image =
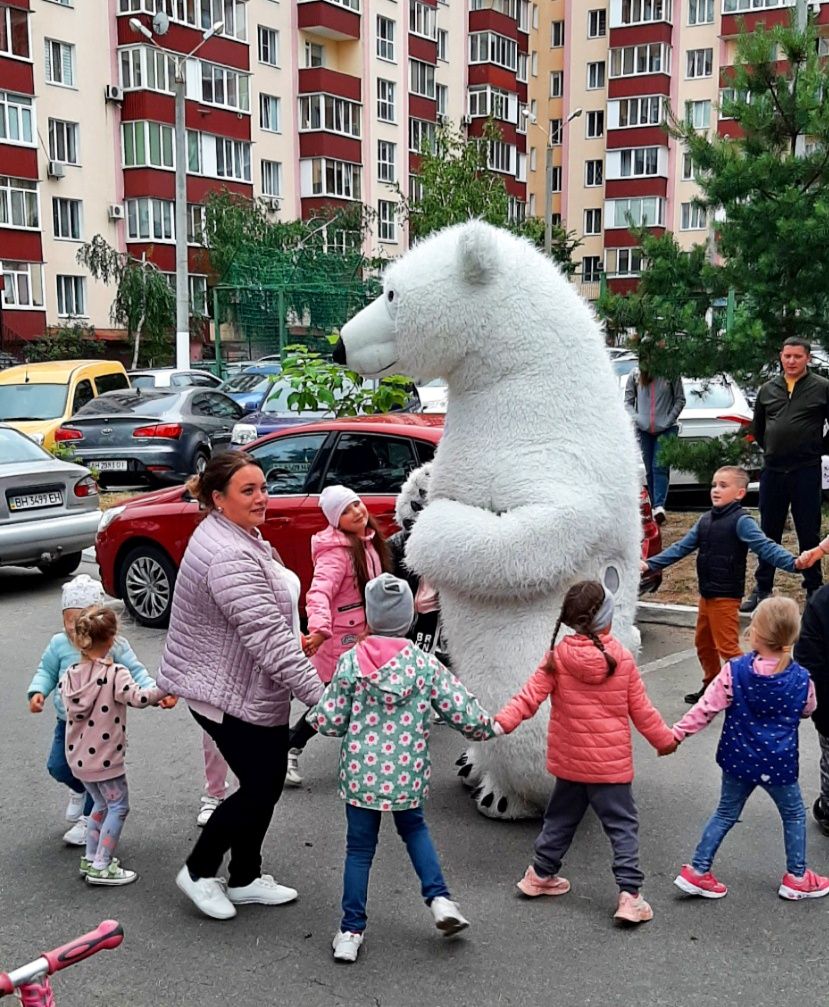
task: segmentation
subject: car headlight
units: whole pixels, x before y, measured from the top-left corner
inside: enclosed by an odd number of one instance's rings
[[[103,512],[101,520],[99,524],[98,531],[99,533],[103,531],[116,519],[124,512],[126,508],[125,505],[119,505],[110,508]]]
[[[232,443],[237,444],[247,444],[257,439],[258,435],[257,429],[254,425],[245,423],[236,423],[233,428],[231,438]]]

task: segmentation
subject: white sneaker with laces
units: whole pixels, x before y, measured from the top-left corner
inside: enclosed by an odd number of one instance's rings
[[[197,815],[196,824],[200,827],[204,827],[207,823],[214,812],[221,802],[221,799],[206,795],[201,798],[200,808]]]
[[[66,845],[75,846],[86,846],[87,820],[86,816],[80,816],[75,823],[63,836],[63,840]]]
[[[234,905],[248,904],[279,905],[294,901],[298,897],[298,893],[295,889],[278,884],[271,875],[264,874],[247,885],[238,887],[227,887],[227,897]]]
[[[211,918],[223,920],[233,918],[236,914],[236,909],[226,895],[221,881],[217,878],[200,878],[194,881],[191,877],[188,869],[185,864],[181,869],[176,877],[176,885],[183,893],[187,895],[200,911]]]
[[[333,956],[336,961],[353,963],[357,959],[364,937],[363,933],[347,932],[339,931],[335,936],[332,943],[333,952]]]
[[[468,927],[469,923],[461,914],[457,903],[445,897],[437,897],[432,900],[430,907],[437,928],[446,937],[451,936]]]
[[[86,792],[78,793],[70,790],[70,795],[65,814],[65,820],[71,823],[75,823],[82,815],[86,798]]]
[[[288,763],[285,784],[292,787],[297,787],[301,785],[303,781],[298,769],[298,760],[301,753],[301,749],[290,749],[288,753]]]

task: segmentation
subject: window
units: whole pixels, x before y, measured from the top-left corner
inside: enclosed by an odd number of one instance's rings
[[[217,136],[210,139],[215,139],[216,171],[217,177],[231,178],[241,181],[251,182],[250,143],[243,141],[233,140]]]
[[[30,57],[29,40],[28,12],[22,9],[6,6],[0,6],[0,52],[8,55],[26,58]]]
[[[604,61],[597,61],[587,63],[587,89],[600,89],[605,87],[605,75],[606,65]]]
[[[622,0],[621,9],[621,25],[626,25],[663,20],[671,21],[671,0]]]
[[[345,199],[359,200],[361,196],[361,166],[356,164],[327,158],[312,158],[310,162],[310,170],[311,192],[305,195],[323,195],[339,197]]]
[[[436,87],[435,98],[436,96],[436,109],[438,115],[446,116],[448,113],[448,86],[439,84]]]
[[[605,36],[607,32],[607,10],[599,9],[588,10],[588,25],[587,34],[588,38],[596,38]]]
[[[155,198],[126,199],[127,227],[127,235],[130,240],[150,241],[155,240],[174,241],[174,202]]]
[[[315,459],[327,436],[326,432],[275,439],[250,452],[264,470],[269,495],[286,495],[303,493],[305,484]]]
[[[532,51],[530,60],[531,72],[533,76],[538,76],[538,55],[537,51]]]
[[[278,197],[282,195],[282,163],[270,160],[261,160],[261,186],[263,195]]]
[[[82,204],[80,200],[64,198],[53,198],[52,202],[53,214],[53,226],[55,238],[75,240],[81,240],[81,220]]]
[[[561,192],[562,186],[562,167],[557,165],[552,167],[551,172],[551,192],[558,193],[556,192]]]
[[[512,121],[515,114],[510,115],[510,102],[511,96],[509,92],[491,86],[471,87],[468,93],[468,106],[469,114],[474,117],[482,117],[491,116],[496,119]]]
[[[448,31],[444,29],[438,29],[437,34],[437,59],[441,61],[448,61]]]
[[[685,112],[686,123],[696,129],[703,129],[709,127],[710,123],[711,105],[711,100],[700,100],[696,101],[686,101]]]
[[[346,485],[360,495],[369,494],[396,495],[411,470],[419,464],[410,439],[362,434],[342,434],[337,442],[325,480],[326,485]]]
[[[711,77],[713,70],[713,50],[710,48],[687,50],[686,78],[690,78]]]
[[[681,219],[680,226],[681,230],[694,230],[705,229],[707,225],[707,215],[704,207],[694,202],[686,202],[681,204]]]
[[[39,227],[38,193],[37,182],[9,177],[0,176],[0,226],[34,229]]]
[[[396,183],[396,144],[385,140],[378,140],[377,169],[378,180],[389,183]]]
[[[0,91],[0,140],[12,143],[26,143],[30,144],[34,142],[33,114],[33,98],[26,96]]]
[[[587,160],[585,163],[585,187],[595,187],[603,185],[603,162],[600,158],[593,160]]]
[[[120,49],[120,62],[121,84],[126,90],[143,88],[172,94],[175,89],[175,65],[173,57],[162,51],[148,46],[137,46]]]
[[[684,151],[682,158],[682,172],[681,176],[683,181],[692,180],[693,178],[693,164],[690,152]]]
[[[660,197],[633,197],[606,201],[605,207],[605,228],[626,228],[631,225],[635,227],[644,226],[664,226],[664,220],[665,200]]]
[[[586,117],[586,139],[602,137],[604,133],[604,110],[600,111],[588,111]]]
[[[1,294],[3,307],[27,308],[34,307],[43,307],[44,303],[43,288],[43,272],[41,264],[34,263],[16,262],[4,260],[1,264],[4,283],[4,288]]]
[[[91,380],[85,379],[78,382],[75,388],[72,401],[72,414],[76,413],[95,398]],[[60,283],[58,287],[59,313],[60,315]],[[63,278],[58,277],[58,282]],[[66,279],[72,279],[72,277],[66,277]]]
[[[421,153],[424,149],[434,150],[436,130],[433,122],[414,118],[410,118],[409,123],[409,150],[415,153]]]
[[[539,24],[539,8],[538,4],[532,4],[532,27],[534,30],[538,30]]]
[[[376,53],[378,58],[391,62],[395,62],[395,22],[387,17],[377,15],[377,34]]]
[[[597,235],[601,233],[601,224],[602,212],[600,208],[584,210],[584,235]]]
[[[120,13],[146,12],[152,14],[162,10],[174,21],[204,30],[217,22],[223,22],[223,26],[217,33],[224,36],[245,40],[247,36],[245,14],[245,0],[119,0],[118,9]]]
[[[190,314],[196,316],[206,317],[208,315],[207,304],[207,277],[202,275],[191,275],[188,275],[188,287]],[[201,384],[202,382],[197,379],[193,379],[193,384]]]
[[[688,10],[688,24],[693,25],[709,23],[713,23],[714,19],[714,0],[688,0],[689,5]]]
[[[260,94],[260,128],[266,131],[277,132],[281,132],[281,98],[266,94]]]
[[[563,71],[551,71],[549,77],[549,97],[554,98],[561,97],[563,93]]]
[[[520,31],[527,32],[529,31],[530,20],[529,11],[529,0],[518,0],[518,26]]]
[[[564,21],[554,21],[551,25],[551,48],[564,47]]]
[[[409,29],[411,33],[425,37],[432,40],[436,39],[436,12],[434,7],[414,0],[410,0],[409,9]]]
[[[492,32],[478,32],[469,34],[469,63],[491,63],[515,72],[518,68],[518,49],[516,41]],[[523,76],[526,80],[526,66]],[[526,54],[522,54],[525,58],[526,63]]]
[[[201,61],[201,100],[205,103],[226,107],[240,111],[250,111],[250,75],[215,64]]]
[[[188,244],[199,245],[206,245],[206,240],[205,230],[206,224],[206,207],[202,204],[187,204],[187,240]]]
[[[612,49],[610,53],[610,78],[670,72],[670,47],[662,43],[651,43]]]
[[[518,64],[516,72],[517,80],[526,83],[528,79],[528,57],[526,53],[518,52]]]
[[[275,66],[279,66],[279,34],[277,30],[261,26],[258,26],[258,48],[259,62],[268,65]]]
[[[174,142],[173,127],[163,124],[137,120],[122,122],[123,164],[125,168],[150,166],[170,169],[174,168]]]
[[[49,155],[50,159],[72,164],[79,164],[79,145],[78,141],[79,127],[77,123],[54,119],[50,118],[48,122],[48,135]]]
[[[59,275],[56,277],[57,283],[58,316],[83,316],[86,312],[85,285],[85,276]],[[92,390],[90,386],[90,400],[92,396]]]
[[[397,242],[396,227],[396,204],[391,201],[380,200],[378,203],[378,239],[382,242]]]
[[[652,176],[658,174],[659,166],[658,147],[648,147],[620,150],[620,167],[619,172],[621,177],[633,177]]]
[[[94,380],[98,395],[111,391],[127,389],[131,386],[129,380],[123,373],[114,373],[96,376]]]
[[[324,45],[307,41],[305,43],[305,68],[324,67]]]
[[[625,127],[646,126],[659,125],[662,121],[662,112],[663,98],[659,96],[646,96],[629,98],[610,103],[609,108],[612,126]]]
[[[377,117],[380,121],[391,122],[396,122],[395,99],[395,82],[379,78],[377,80]]]
[[[641,272],[643,259],[642,250],[639,248],[620,249],[617,252],[617,256],[616,275],[639,275]]]
[[[550,144],[553,146],[557,146],[562,144],[563,131],[563,121],[560,117],[550,120],[549,136],[550,134]]]
[[[202,163],[201,134],[195,131],[187,130],[188,162],[188,172],[198,174],[202,173]]]
[[[582,282],[599,282],[601,271],[601,258],[597,256],[582,257],[582,271],[581,276]]]
[[[488,148],[488,167],[492,170],[504,173],[512,174],[515,170],[515,148],[505,142],[498,140],[489,141]]]
[[[326,94],[314,94],[300,96],[300,114],[299,127],[300,131],[323,130],[359,138],[361,131],[361,106],[349,100]]]
[[[409,59],[410,77],[410,91],[414,94],[433,99],[435,95],[435,66],[415,59]]]
[[[44,42],[45,54],[45,78],[48,83],[69,87],[75,87],[75,46],[70,44],[46,38]]]
[[[732,13],[746,12],[752,10],[763,7],[768,8],[786,6],[790,5],[788,0],[723,0],[722,12],[725,14]]]

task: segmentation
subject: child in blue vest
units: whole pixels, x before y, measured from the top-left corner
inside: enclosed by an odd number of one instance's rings
[[[728,888],[711,873],[712,862],[721,843],[738,819],[749,796],[758,786],[765,790],[775,803],[782,819],[787,867],[777,892],[783,898],[793,900],[822,897],[829,894],[829,879],[806,868],[806,815],[799,785],[798,730],[801,719],[809,717],[816,707],[815,689],[807,670],[793,660],[790,652],[799,632],[799,607],[790,599],[776,597],[763,600],[756,610],[748,633],[752,651],[726,663],[700,701],[672,728],[677,742],[705,727],[720,711],[725,710],[725,722],[716,757],[723,772],[720,803],[705,827],[690,864],[685,864],[674,882],[683,892],[708,898],[724,898]]]
[[[767,537],[754,520],[741,506],[749,484],[749,474],[741,467],[727,466],[715,471],[711,486],[712,509],[702,516],[686,535],[663,552],[641,563],[642,572],[661,570],[696,551],[699,598],[695,642],[698,658],[703,670],[703,683],[700,689],[685,696],[686,703],[697,703],[724,663],[741,654],[739,610],[745,587],[747,551],[751,549],[762,560],[780,569],[793,573],[809,564],[806,553],[797,558]]]

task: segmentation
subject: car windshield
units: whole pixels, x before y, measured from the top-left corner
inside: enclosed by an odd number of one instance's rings
[[[58,418],[63,415],[67,398],[68,386],[64,384],[21,383],[0,385],[0,421],[48,420]]]
[[[702,381],[684,382],[684,389],[686,397],[686,408],[695,409],[720,409],[729,407],[734,405],[735,399],[731,385],[726,382],[714,380]]]
[[[150,374],[130,374],[130,382],[133,388],[155,388],[155,377]]]
[[[105,394],[92,400],[80,409],[74,416],[79,417],[127,415],[137,415],[158,416],[174,409],[178,405],[182,392],[159,393],[154,391],[151,395],[143,394],[134,390],[125,390]]]
[[[266,415],[276,415],[280,416],[297,415],[297,411],[289,405],[288,398],[295,389],[286,381],[280,381],[275,384],[267,399],[261,407],[261,412]],[[301,414],[304,417],[322,417],[328,414],[326,410],[303,410]]]
[[[222,390],[228,393],[235,392],[247,392],[255,390],[260,387],[264,388],[269,379],[269,375],[260,373],[254,373],[244,372],[229,379],[225,384]]]
[[[620,376],[626,376],[638,366],[638,359],[634,357],[624,358],[611,359],[611,365],[615,373]]]
[[[0,464],[7,464],[31,461],[42,461],[51,456],[27,437],[15,430],[0,428]]]

